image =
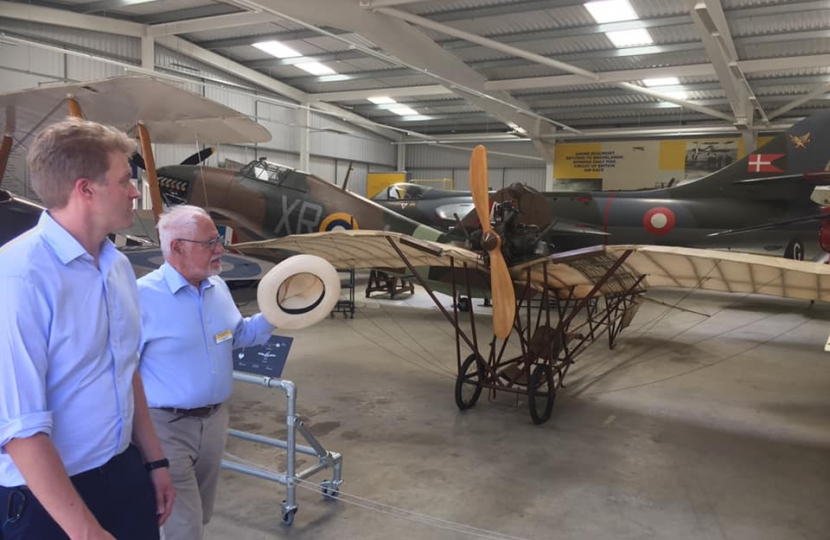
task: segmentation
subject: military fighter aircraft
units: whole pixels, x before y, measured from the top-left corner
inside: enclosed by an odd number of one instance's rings
[[[447,230],[457,225],[457,217],[462,218],[474,210],[471,193],[465,191],[447,190],[410,183],[397,183],[389,186],[374,196],[372,200],[385,207],[411,219],[438,229]]]
[[[550,206],[549,220],[567,219],[588,231],[604,231],[608,236],[595,235],[571,236],[554,242],[560,250],[598,244],[626,244],[633,243],[725,249],[743,252],[782,255],[787,258],[800,260],[823,252],[817,249],[819,227],[811,223],[822,216],[822,207],[810,199],[815,186],[827,185],[830,178],[830,111],[823,111],[803,120],[752,153],[705,177],[668,188],[630,191],[588,192],[559,191],[543,193]],[[472,206],[472,196],[466,192],[441,190],[412,184],[394,184],[372,200],[417,221],[446,230],[455,225],[453,211]],[[458,213],[467,227],[475,227],[477,223],[475,212]],[[549,222],[536,222],[543,227]]]

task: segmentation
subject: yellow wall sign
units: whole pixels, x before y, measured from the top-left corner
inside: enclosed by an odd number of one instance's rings
[[[558,179],[590,179],[601,178],[603,170],[602,153],[602,143],[562,143],[556,145],[554,160],[554,176]]]
[[[599,143],[559,143],[554,148],[554,180],[566,180],[601,179],[603,190],[651,188],[668,185],[684,180],[704,176],[731,164],[745,155],[742,138],[738,137],[728,138],[709,138],[664,140],[614,141]],[[768,142],[769,137],[759,137],[757,142],[759,147]]]
[[[373,198],[377,194],[390,185],[397,183],[406,182],[406,172],[395,172],[393,173],[367,173],[367,187],[366,192],[369,199]]]

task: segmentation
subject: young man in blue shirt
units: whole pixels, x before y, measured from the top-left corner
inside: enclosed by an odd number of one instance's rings
[[[107,239],[109,233],[132,225],[132,201],[139,196],[131,181],[128,157],[134,150],[134,141],[116,129],[78,119],[69,119],[44,129],[33,141],[27,158],[32,186],[47,208],[36,227],[0,248],[0,392],[0,521],[3,540],[36,539],[157,540],[159,527],[171,512],[174,492],[162,450],[151,423],[137,367],[140,319],[134,273],[126,257]]]
[[[219,277],[223,246],[215,226],[205,210],[193,206],[174,206],[161,216],[158,225],[160,242],[165,260],[161,267],[141,278],[138,285],[142,308],[142,328],[140,370],[150,408],[150,413],[170,465],[177,496],[170,519],[163,526],[165,537],[170,540],[202,540],[204,527],[212,515],[222,457],[227,436],[229,416],[226,403],[232,392],[233,348],[265,343],[274,329],[260,313],[245,319],[239,312],[227,286]]]

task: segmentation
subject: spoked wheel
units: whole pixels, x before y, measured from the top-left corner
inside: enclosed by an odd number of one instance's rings
[[[456,382],[455,389],[455,400],[457,405],[460,410],[465,410],[473,407],[481,395],[484,372],[483,364],[478,359],[477,355],[474,353],[467,357],[461,366]]]
[[[550,418],[556,394],[556,388],[551,368],[549,364],[539,364],[534,370],[530,378],[528,389],[528,403],[530,415],[534,423],[538,425],[544,423]]]

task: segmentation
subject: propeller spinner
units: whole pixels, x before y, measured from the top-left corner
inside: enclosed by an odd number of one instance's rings
[[[505,339],[511,332],[515,316],[515,293],[511,277],[501,249],[503,239],[493,230],[490,220],[486,149],[481,145],[477,145],[473,151],[470,164],[470,174],[471,192],[476,212],[482,227],[482,246],[488,251],[490,263],[491,289],[493,304],[493,316],[494,334],[501,339]]]

